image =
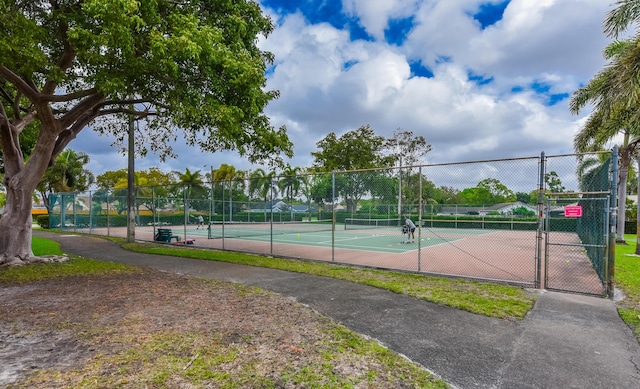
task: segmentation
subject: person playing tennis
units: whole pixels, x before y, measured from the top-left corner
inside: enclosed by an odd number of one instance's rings
[[[409,237],[409,233],[411,236],[411,241],[412,243],[415,242],[415,234],[416,226],[413,221],[412,221],[408,215],[406,215],[405,218],[405,226],[406,224],[408,230],[407,234]]]

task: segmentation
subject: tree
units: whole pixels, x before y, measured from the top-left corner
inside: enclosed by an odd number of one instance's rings
[[[267,221],[267,216],[266,212],[267,208],[267,200],[270,195],[274,197],[276,189],[274,187],[275,171],[271,171],[267,174],[263,169],[259,168],[249,174],[249,195],[258,195],[264,202],[263,208],[264,210],[264,220]]]
[[[318,150],[310,153],[314,158],[313,166],[315,170],[328,172],[340,170],[344,171],[385,167],[389,167],[393,165],[394,157],[383,155],[387,141],[384,137],[376,135],[374,131],[368,124],[346,133],[339,137],[333,132],[330,133],[321,140],[316,143]]]
[[[394,160],[393,156],[384,155],[387,141],[384,137],[376,135],[373,129],[366,125],[337,137],[335,133],[331,132],[316,144],[318,151],[310,153],[314,157],[313,170],[328,172],[341,170],[348,171],[387,167],[392,167]],[[364,185],[365,175],[357,172],[336,174],[336,190],[339,195],[343,196],[347,205],[348,211],[354,212],[358,201],[369,189]]]
[[[243,187],[245,182],[237,180],[235,178],[240,178],[244,176],[244,172],[236,170],[234,166],[225,164],[221,164],[219,168],[213,171],[213,178],[215,183],[223,183],[223,187],[222,191],[224,197],[224,186],[228,187],[229,191],[229,221],[232,221],[233,209],[233,194],[234,186],[239,185]]]
[[[257,48],[257,40],[273,31],[271,20],[263,15],[258,4],[248,0],[225,1],[197,0],[176,3],[172,0],[141,1],[101,0],[77,0],[55,1],[35,0],[31,1],[2,1],[0,12],[0,100],[0,144],[4,162],[7,205],[0,221],[0,264],[18,265],[41,260],[33,255],[31,248],[31,195],[48,167],[79,133],[88,126],[121,142],[127,139],[128,127],[122,125],[128,115],[139,119],[140,125],[136,148],[143,155],[149,150],[158,152],[162,158],[173,155],[169,143],[180,135],[189,144],[210,152],[235,149],[252,162],[280,163],[282,154],[292,157],[292,146],[283,127],[275,130],[262,110],[279,93],[264,89],[266,68],[274,56]],[[37,139],[27,163],[21,147],[26,129],[31,125],[39,127]]]
[[[301,184],[301,180],[299,176],[301,168],[297,167],[292,167],[288,164],[284,169],[282,175],[278,181],[277,185],[281,193],[289,199],[289,203],[291,219],[293,219],[293,197],[298,195],[300,188]]]
[[[127,180],[127,169],[121,169],[114,171],[107,171],[101,174],[96,177],[96,183],[99,188],[109,191],[113,190],[117,183]]]
[[[167,200],[168,192],[167,186],[176,183],[174,172],[166,173],[155,167],[146,170],[135,172],[134,176],[135,194],[135,203],[137,210],[142,204],[155,213],[157,208],[165,204]],[[127,201],[128,175],[127,169],[121,169],[116,171],[107,171],[97,176],[96,181],[98,185],[99,189],[93,197],[96,201],[109,203],[116,202],[116,208],[119,213],[126,211],[128,206]]]
[[[66,149],[57,157],[53,166],[49,167],[38,184],[36,188],[40,194],[48,210],[54,204],[49,204],[49,195],[55,192],[63,192],[86,191],[94,181],[94,174],[84,167],[91,160],[86,153],[80,152],[77,153],[70,149]]]
[[[547,186],[548,190],[552,193],[561,193],[565,192],[565,188],[562,184],[561,180],[558,175],[554,170],[544,175],[544,180]]]
[[[135,203],[136,224],[140,224],[139,214],[140,216],[140,206],[144,204],[149,208],[153,210],[151,190],[146,179],[136,172],[134,175],[134,189],[133,187]],[[125,178],[117,182],[113,188],[113,194],[118,202],[118,213],[125,212],[128,208],[128,187],[129,185],[128,174]]]
[[[518,201],[527,204],[534,204],[537,202],[537,197],[536,197],[532,199],[530,193],[521,192],[517,192],[515,193],[516,197],[516,201]],[[536,200],[535,202],[532,202],[532,200]]]
[[[525,207],[516,207],[518,208],[514,208],[511,212],[513,215],[525,217],[532,217],[536,216],[536,212],[529,209]]]
[[[640,102],[637,95],[640,89],[635,70],[640,64],[640,52],[638,35],[629,40],[616,41],[608,46],[603,53],[609,65],[600,71],[583,87],[574,92],[570,102],[570,110],[576,114],[588,103],[594,103],[594,108],[583,128],[574,139],[574,147],[581,152],[598,150],[615,138],[622,134],[623,141],[619,148],[618,207],[618,215],[625,215],[626,191],[631,161],[639,140],[640,116],[636,107]],[[617,3],[619,6],[607,14],[604,24],[604,33],[615,38],[632,23],[637,23],[640,18],[640,0],[622,0]],[[624,217],[618,217],[616,242],[625,243],[624,236],[625,222]]]
[[[438,196],[434,199],[440,204],[459,204],[463,203],[461,192],[457,189],[453,187],[449,186],[442,186],[438,188]]]
[[[636,151],[638,139],[638,123],[633,123],[631,109],[623,106],[622,103],[611,103],[619,105],[610,110],[608,114],[597,110],[591,113],[584,127],[576,135],[574,139],[574,148],[579,152],[598,151],[615,138],[622,134],[622,143],[618,148],[619,160],[618,183],[618,214],[623,216],[625,208],[627,186],[631,161]],[[601,79],[594,79],[574,94],[571,106],[573,112],[578,113],[581,108],[589,102],[595,101],[601,98],[598,85],[605,82],[604,77],[609,77],[610,73],[600,73]],[[619,218],[617,224],[617,230],[619,234],[616,239],[616,243],[625,243],[624,234],[625,225],[624,218]]]
[[[327,173],[325,174],[321,174],[317,173],[317,174],[312,175],[309,183],[309,195],[310,199],[319,204],[323,205],[327,203],[331,203],[333,200],[333,192],[332,179],[331,174]]]
[[[398,167],[398,186],[399,190],[398,199],[398,214],[402,214],[402,208],[403,194],[407,193],[411,194],[412,192],[403,191],[403,166],[413,166],[419,162],[420,158],[427,154],[431,150],[432,146],[426,143],[425,137],[419,136],[414,137],[412,131],[404,131],[398,128],[394,133],[393,137],[387,140],[387,148],[391,151],[391,155]],[[411,169],[405,174],[412,174]]]
[[[512,202],[516,200],[516,195],[497,179],[488,178],[478,183],[475,188],[465,188],[460,194],[465,204],[478,205],[490,205],[508,202]]]
[[[201,171],[197,170],[192,173],[189,168],[185,168],[185,172],[175,172],[178,178],[178,184],[182,189],[182,196],[184,199],[184,212],[185,224],[188,224],[191,208],[196,207],[194,209],[203,208],[202,204],[197,203],[193,204],[194,203],[193,199],[201,199],[206,197],[207,190],[203,183]]]
[[[393,137],[386,141],[386,146],[394,160],[399,166],[413,166],[419,163],[421,157],[422,157],[432,150],[432,146],[428,144],[423,136],[414,136],[412,131],[401,130],[399,127],[394,133]]]

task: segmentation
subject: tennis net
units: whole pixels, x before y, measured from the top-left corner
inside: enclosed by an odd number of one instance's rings
[[[331,220],[313,220],[311,221],[262,222],[212,222],[209,226],[209,238],[238,238],[262,235],[272,235],[291,234],[332,231],[332,224]]]
[[[385,219],[377,219],[355,218],[345,218],[345,230],[373,229],[378,228],[396,228],[400,227],[403,223],[399,218]]]

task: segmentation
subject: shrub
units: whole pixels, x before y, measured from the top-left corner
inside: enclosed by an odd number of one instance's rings
[[[47,229],[49,229],[49,215],[47,214],[43,215],[37,215],[35,218],[36,223],[41,227]]]

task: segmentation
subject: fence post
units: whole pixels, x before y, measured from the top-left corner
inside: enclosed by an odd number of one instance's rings
[[[94,210],[93,203],[93,198],[92,191],[89,191],[89,234],[92,234],[93,226],[93,208]]]
[[[422,226],[423,206],[422,183],[422,166],[420,166],[418,175],[419,179],[419,202],[418,225],[418,236],[419,234],[418,243],[418,271],[421,272],[421,230]]]
[[[186,239],[187,229],[187,225],[189,222],[189,209],[190,207],[188,203],[189,201],[188,195],[187,191],[188,193],[190,187],[187,185],[183,185],[183,205],[184,213],[183,211],[184,216],[183,235],[184,233],[183,239]]]
[[[107,236],[110,236],[110,194],[111,193],[107,192],[106,199],[107,204],[106,208],[107,215],[106,219],[107,229]]]
[[[156,229],[156,223],[160,222],[159,221],[159,218],[157,214],[157,206],[158,206],[157,202],[155,198],[155,186],[151,186],[151,197],[152,217],[153,241],[155,241]]]
[[[335,260],[335,226],[336,222],[335,203],[335,172],[332,172],[332,241],[331,245],[332,249],[331,260],[333,263]]]
[[[539,178],[538,209],[538,220],[537,243],[537,250],[536,257],[537,269],[535,283],[535,288],[542,289],[546,288],[546,282],[542,283],[542,245],[544,226],[544,219],[543,215],[544,211],[544,177],[546,168],[545,161],[545,153],[541,151],[539,167]]]
[[[75,233],[77,230],[77,223],[78,225],[77,218],[77,192],[73,192],[72,206],[73,218],[73,229]]]
[[[222,186],[221,190],[222,196],[221,203],[222,217],[222,221],[221,225],[222,229],[222,248],[224,251],[225,247],[225,225],[226,221],[225,216],[225,181],[221,181],[221,186]]]
[[[270,253],[273,254],[273,218],[274,198],[274,184],[275,184],[272,178],[270,178],[270,232]],[[266,208],[266,203],[265,206]]]
[[[615,266],[615,244],[617,236],[617,225],[618,209],[617,205],[618,168],[618,146],[615,145],[612,152],[611,173],[611,185],[610,189],[611,193],[610,210],[610,231],[608,239],[608,253],[605,257],[607,261],[606,270],[606,291],[609,298],[613,298],[615,284],[614,280]]]

